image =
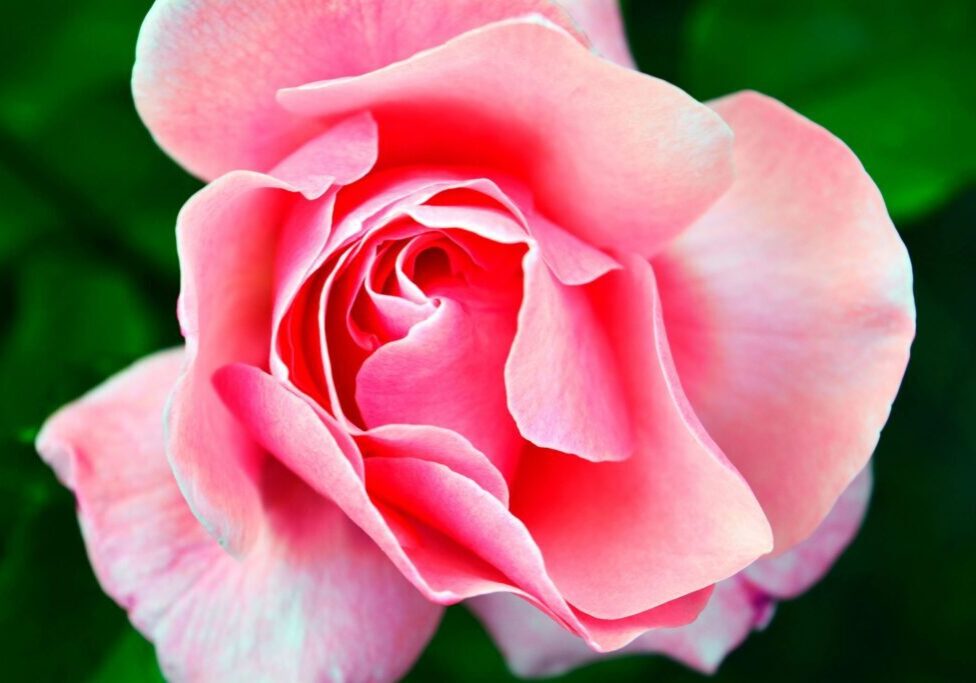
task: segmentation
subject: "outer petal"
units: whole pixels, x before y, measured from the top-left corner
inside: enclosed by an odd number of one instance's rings
[[[872,487],[871,469],[869,465],[859,473],[837,501],[828,515],[812,535],[785,553],[760,559],[742,573],[747,580],[765,593],[780,599],[791,598],[803,593],[813,586],[829,569],[852,540],[860,527],[867,509]]]
[[[177,229],[182,275],[179,315],[187,345],[187,369],[177,382],[169,406],[166,448],[173,472],[194,513],[220,542],[233,552],[242,554],[255,542],[262,519],[258,481],[263,455],[234,421],[216,395],[211,384],[211,374],[222,365],[236,360],[261,365],[268,356],[273,269],[267,254],[273,254],[288,192],[278,192],[286,186],[268,176],[244,172],[225,176],[197,193],[180,212]]]
[[[597,326],[606,331],[620,367],[624,367],[622,390],[632,408],[635,436],[634,454],[622,462],[596,463],[559,453],[536,450],[523,454],[517,479],[512,485],[512,510],[526,525],[543,551],[548,571],[566,599],[581,610],[599,618],[619,618],[647,609],[729,577],[772,548],[769,526],[747,484],[710,440],[688,406],[673,370],[650,264],[636,256],[621,258],[624,270],[612,271],[592,284],[593,309],[603,316]],[[607,577],[614,577],[612,592],[605,589]]]
[[[589,244],[651,255],[667,240],[688,226],[727,188],[731,179],[730,132],[715,114],[672,85],[598,58],[561,30],[544,21],[514,20],[499,22],[464,34],[441,46],[363,76],[325,81],[280,91],[278,101],[295,114],[326,119],[349,112],[371,109],[381,128],[381,164],[432,162],[494,166],[527,180],[542,213]]]
[[[566,8],[572,17],[580,26],[592,42],[595,49],[610,60],[629,68],[636,68],[629,49],[618,0],[559,0],[559,4]]]
[[[180,213],[177,229],[182,275],[179,315],[187,345],[187,370],[177,383],[170,406],[167,451],[175,476],[195,513],[221,543],[235,552],[243,552],[254,542],[261,519],[258,483],[263,455],[229,415],[212,388],[211,377],[215,370],[229,362],[244,362],[263,367],[269,362],[274,288],[287,290],[295,278],[279,271],[300,270],[308,244],[291,232],[282,237],[285,217],[302,192],[306,197],[318,197],[335,182],[347,182],[366,172],[375,160],[376,130],[367,114],[339,122],[284,160],[271,176],[243,171],[226,175],[195,194]],[[312,175],[307,171],[313,167],[333,175]]]
[[[814,534],[798,546],[777,557],[762,558],[740,573],[718,584],[707,606],[693,623],[676,628],[660,628],[649,631],[624,648],[608,655],[593,651],[585,643],[512,596],[502,595],[481,596],[466,603],[482,621],[503,653],[512,671],[521,676],[547,676],[559,674],[591,661],[627,654],[664,654],[701,671],[713,673],[725,657],[743,642],[752,631],[763,628],[771,619],[776,599],[795,596],[807,590],[825,574],[856,533],[864,514],[870,490],[870,469],[865,469],[852,483]]]
[[[736,181],[731,191],[653,263],[660,280],[666,324],[681,382],[708,432],[748,480],[772,523],[778,552],[809,536],[870,456],[904,372],[915,327],[910,262],[876,188],[848,148],[824,130],[771,99],[745,92],[719,101],[713,106],[735,130]]]
[[[323,79],[362,74],[437,45],[458,34],[490,22],[536,12],[572,31],[573,24],[563,10],[548,0],[438,0],[423,2],[406,0],[156,0],[144,23],[138,40],[133,86],[137,109],[160,145],[190,171],[208,180],[232,169],[266,170],[321,129],[316,123],[300,120],[277,106],[274,99],[277,89]]]
[[[505,657],[510,668],[517,675],[525,677],[556,676],[591,661],[630,654],[665,654],[704,672],[713,672],[727,653],[739,645],[769,612],[768,601],[760,592],[738,577],[731,577],[717,586],[707,606],[693,623],[681,627],[653,629],[625,647],[610,654],[601,654],[589,648],[583,640],[566,631],[524,602],[510,595],[497,594],[478,597],[465,602],[481,620]]]
[[[183,352],[169,351],[144,360],[49,419],[37,441],[40,452],[77,496],[81,525],[95,570],[106,591],[128,611],[134,624],[155,643],[166,677],[175,681],[395,680],[409,667],[435,628],[440,609],[426,601],[409,585],[369,539],[358,530],[332,504],[316,496],[281,468],[264,471],[273,494],[265,502],[273,528],[243,562],[228,556],[194,519],[173,479],[163,452],[163,405],[183,363]]]

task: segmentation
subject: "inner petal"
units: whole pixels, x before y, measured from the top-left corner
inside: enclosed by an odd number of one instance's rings
[[[454,430],[468,439],[506,475],[512,475],[522,441],[507,409],[504,382],[504,364],[514,336],[521,296],[521,258],[525,251],[525,245],[500,245],[462,231],[437,231],[418,236],[403,246],[403,272],[434,304],[434,313],[408,330],[407,335],[379,347],[365,359],[355,379],[355,402],[366,429],[388,424],[427,424]]]

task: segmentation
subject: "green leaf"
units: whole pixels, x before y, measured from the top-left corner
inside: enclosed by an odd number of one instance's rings
[[[757,0],[703,0],[689,18],[682,84],[702,100],[749,88],[772,95],[833,132],[851,146],[880,187],[893,217],[899,221],[914,218],[938,206],[976,177],[976,90],[973,86],[973,64],[976,57],[972,32],[976,19],[974,4],[933,0],[922,5],[904,0],[851,2],[835,0],[813,3],[788,3]]]

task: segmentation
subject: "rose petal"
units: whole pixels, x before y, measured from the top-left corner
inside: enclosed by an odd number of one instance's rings
[[[910,269],[907,253],[888,217],[880,193],[849,149],[826,131],[767,97],[745,92],[719,101],[713,106],[735,130],[736,182],[731,191],[653,263],[660,280],[667,327],[682,384],[707,430],[750,483],[773,526],[778,552],[809,536],[871,455],[902,377],[915,328]]]
[[[220,370],[214,381],[233,412],[263,446],[319,493],[331,499],[377,543],[410,581],[431,600],[448,603],[496,591],[513,591],[526,597],[587,640],[595,648],[607,650],[621,647],[649,628],[689,623],[704,606],[710,591],[699,591],[638,615],[608,622],[579,612],[566,603],[549,579],[536,545],[523,525],[497,499],[468,478],[438,463],[407,457],[369,457],[365,482],[357,476],[343,453],[342,433],[330,419],[317,415],[311,406],[273,377],[253,367],[233,365]],[[383,503],[383,499],[370,500],[363,483],[374,484],[408,512],[417,513],[427,506],[423,519],[409,519]],[[488,523],[471,525],[475,519]],[[413,500],[401,498],[413,494]]]
[[[515,331],[515,309],[475,314],[451,299],[444,299],[433,315],[417,325],[403,338],[382,346],[364,362],[356,379],[356,401],[367,427],[394,424],[434,425],[458,432],[488,457],[507,478],[512,475],[520,449],[521,439],[507,409],[503,376],[504,363]]]
[[[634,430],[614,350],[601,327],[586,288],[563,285],[558,281],[535,251],[529,251],[524,260],[524,297],[518,316],[518,328],[505,365],[505,387],[509,410],[523,436],[537,446],[575,455],[593,462],[624,460],[634,449]]]
[[[625,655],[642,654],[665,654],[707,673],[714,672],[725,655],[740,644],[768,611],[767,603],[756,590],[736,576],[718,584],[707,606],[693,623],[675,628],[662,628],[651,630],[623,648],[610,653],[599,653],[588,647],[584,641],[562,628],[523,601],[511,595],[495,594],[473,598],[465,603],[480,619],[503,654],[510,669],[518,676],[535,678],[560,675],[586,663]]]
[[[631,405],[636,439],[634,453],[622,463],[594,463],[557,453],[539,450],[523,455],[518,478],[512,485],[512,509],[525,523],[542,550],[548,570],[566,599],[581,610],[599,618],[620,618],[652,607],[710,585],[735,573],[772,548],[769,526],[746,482],[711,441],[695,417],[681,391],[668,350],[651,265],[638,257],[621,257],[624,270],[613,271],[591,285],[598,327],[605,330],[623,368],[623,393]],[[608,577],[612,577],[613,590],[607,590]]]
[[[749,567],[742,573],[750,582],[766,593],[779,599],[793,598],[805,592],[823,577],[852,540],[860,527],[867,509],[872,487],[871,469],[869,464],[856,477],[842,494],[820,526],[805,540],[784,553],[774,556],[762,558]]]
[[[316,80],[363,74],[437,45],[465,31],[502,19],[536,12],[572,31],[573,23],[559,6],[545,0],[442,0],[419,3],[414,0],[352,0],[341,2],[302,0],[156,0],[140,30],[132,86],[138,111],[160,145],[189,171],[209,180],[234,168],[265,171],[322,129],[319,125],[281,110],[274,101],[276,90]]]
[[[219,401],[211,385],[211,374],[225,363],[241,361],[264,367],[269,359],[275,277],[279,288],[288,289],[287,277],[275,272],[287,265],[295,269],[309,246],[291,232],[282,237],[286,217],[301,193],[315,197],[335,182],[349,182],[368,170],[375,158],[375,127],[367,114],[339,122],[284,161],[272,175],[243,172],[228,174],[201,190],[185,206],[178,217],[177,236],[182,272],[179,315],[187,345],[187,369],[174,391],[170,408],[167,453],[177,479],[194,512],[213,534],[233,552],[242,554],[253,541],[260,507],[256,485],[262,457]],[[305,171],[317,162],[328,163],[332,175],[313,179]]]
[[[465,439],[455,432],[428,425],[387,425],[372,429],[356,438],[367,458],[372,453],[385,457],[407,457],[439,463],[470,479],[507,506],[509,501],[508,485],[497,469],[485,455],[478,451]]]
[[[275,278],[273,312],[272,339],[277,339],[284,315],[292,304],[303,283],[309,278],[319,263],[326,244],[333,231],[333,212],[338,190],[366,175],[377,161],[378,135],[375,122],[367,112],[341,121],[285,159],[272,171],[272,175],[299,189],[310,201],[295,206],[280,234],[275,261]],[[286,377],[287,369],[274,348],[269,361],[276,372]],[[323,197],[327,190],[332,191]]]
[[[383,554],[330,503],[314,495],[282,471],[272,472],[279,497],[266,500],[269,527],[247,559],[237,560],[226,554],[195,520],[172,477],[163,450],[163,405],[184,361],[182,351],[170,351],[147,358],[49,419],[38,438],[38,449],[77,496],[79,515],[90,557],[103,588],[128,611],[134,625],[155,643],[166,678],[184,681],[247,680],[395,680],[405,672],[433,633],[440,611],[407,583]]]
[[[765,627],[772,615],[776,599],[794,597],[808,589],[823,576],[850,541],[861,522],[870,490],[870,469],[865,469],[844,493],[826,519],[810,538],[780,556],[761,558],[740,573],[718,584],[707,606],[693,623],[675,628],[659,628],[642,635],[625,648],[609,654],[601,654],[588,647],[584,641],[565,630],[523,601],[509,595],[495,594],[473,598],[465,603],[481,620],[504,655],[509,666],[516,675],[531,677],[558,675],[588,662],[615,656],[641,653],[667,655],[703,672],[713,673],[728,654],[740,645],[752,631]]]
[[[381,163],[415,163],[419,160],[498,167],[526,180],[534,192],[540,212],[589,244],[651,254],[701,214],[728,186],[731,179],[730,132],[718,116],[670,84],[613,64],[590,53],[569,36],[545,21],[511,20],[476,29],[435,48],[362,76],[320,82],[279,91],[279,101],[290,111],[307,117],[328,119],[343,113],[370,109],[376,117],[381,129]]]
[[[601,650],[619,648],[649,628],[687,623],[698,615],[708,597],[709,591],[687,596],[649,611],[618,621],[604,621],[583,613],[566,603],[547,574],[544,559],[526,528],[494,499],[478,488],[469,480],[436,463],[409,458],[390,458],[377,457],[366,459],[366,474],[374,500],[403,517],[406,521],[441,534],[450,542],[457,544],[485,562],[495,574],[486,574],[486,585],[477,592],[471,591],[468,596],[491,592],[488,580],[493,575],[499,586],[493,590],[506,590],[526,599]]]
[[[572,17],[580,26],[592,42],[595,49],[605,57],[625,67],[636,68],[629,50],[627,38],[621,14],[618,0],[559,0],[559,4],[566,8]]]
[[[260,365],[267,361],[271,307],[272,267],[267,255],[274,253],[278,228],[289,197],[284,184],[268,176],[242,172],[225,176],[197,193],[180,212],[177,231],[182,273],[179,315],[187,347],[187,368],[174,387],[168,413],[167,454],[175,476],[192,510],[214,536],[233,553],[243,554],[255,540],[261,516],[258,481],[263,456],[234,421],[214,393],[210,380],[212,373],[226,362],[242,361]]]

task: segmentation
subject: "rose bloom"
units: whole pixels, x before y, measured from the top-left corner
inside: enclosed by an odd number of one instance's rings
[[[52,417],[39,435],[38,450],[75,494],[86,544],[99,581],[156,648],[165,674],[176,681],[390,681],[404,674],[428,642],[446,605],[463,601],[485,624],[517,674],[548,675],[615,651],[664,653],[708,672],[752,630],[767,624],[776,601],[803,592],[825,572],[859,527],[870,489],[868,462],[904,371],[915,327],[910,264],[877,189],[850,150],[829,133],[766,96],[744,92],[705,104],[631,66],[616,5],[605,1],[157,0],[140,34],[133,83],[138,110],[160,145],[188,170],[211,182],[184,206],[176,226],[183,281],[178,310],[186,346],[144,359]]]

